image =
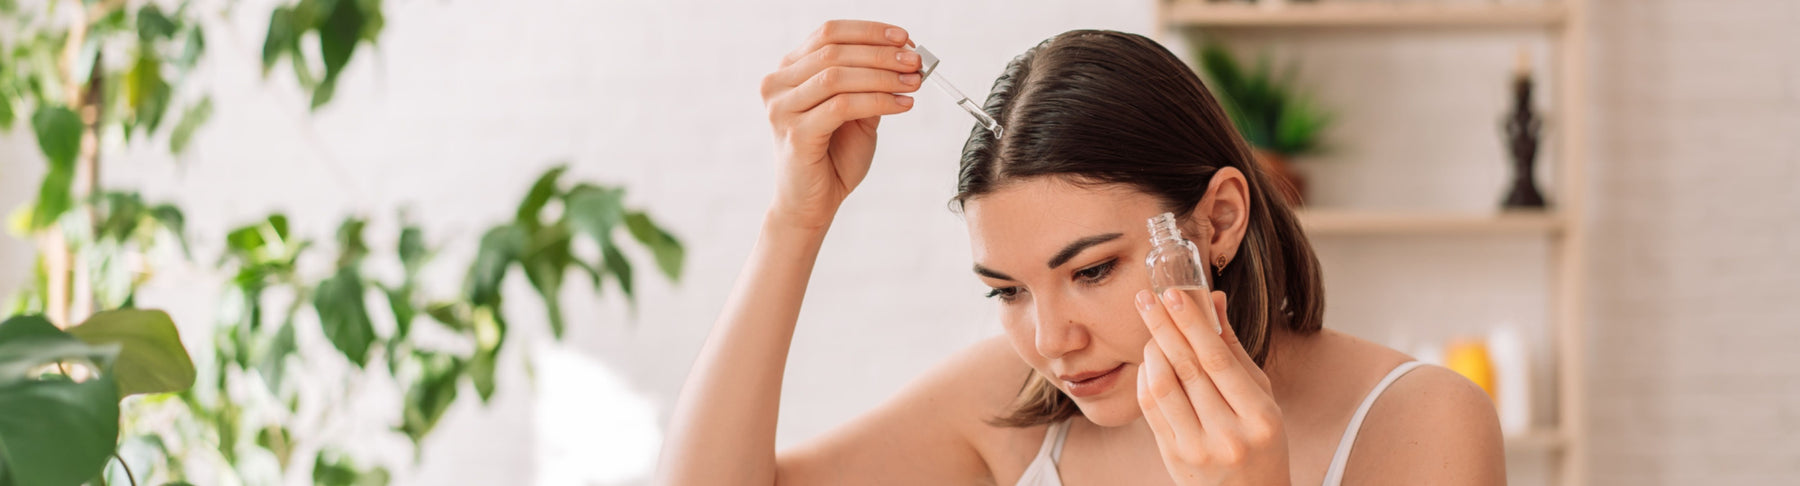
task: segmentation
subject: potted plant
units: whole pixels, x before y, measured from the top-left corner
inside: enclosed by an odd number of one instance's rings
[[[107,464],[116,460],[126,473],[125,483],[138,484],[117,451],[120,434],[120,400],[132,395],[173,393],[187,390],[195,383],[196,371],[172,321],[164,312],[152,310],[122,309],[98,312],[79,325],[62,330],[40,315],[14,315],[0,322],[0,484],[26,486],[84,485],[100,477]]]
[[[1306,183],[1302,175],[1292,169],[1289,164],[1292,157],[1317,152],[1321,147],[1321,134],[1332,121],[1332,115],[1296,89],[1293,68],[1279,74],[1273,72],[1269,56],[1263,54],[1254,69],[1246,70],[1230,52],[1217,42],[1207,42],[1201,46],[1201,71],[1208,78],[1210,90],[1219,100],[1240,133],[1252,147],[1256,158],[1274,178],[1281,193],[1294,205],[1304,204]]]
[[[352,454],[345,445],[385,433],[411,439],[416,464],[424,441],[460,395],[487,402],[499,388],[501,356],[531,352],[531,342],[509,336],[507,281],[522,278],[538,296],[553,341],[565,335],[561,296],[576,278],[597,293],[611,286],[633,305],[634,282],[644,282],[643,257],[627,256],[633,241],[670,282],[677,280],[686,254],[681,243],[642,209],[627,204],[623,187],[573,181],[559,165],[538,177],[510,217],[481,232],[460,291],[429,288],[419,276],[446,240],[429,238],[403,215],[390,226],[360,214],[345,217],[333,238],[310,239],[278,211],[228,231],[214,270],[228,277],[215,328],[189,327],[202,332],[195,365],[165,313],[141,310],[137,292],[165,264],[193,261],[183,209],[176,203],[148,199],[129,183],[100,177],[152,143],[178,158],[197,140],[214,110],[203,69],[210,27],[235,16],[201,0],[0,1],[0,86],[0,134],[16,129],[34,134],[46,165],[36,197],[7,216],[7,228],[36,247],[38,256],[26,284],[4,307],[0,322],[0,486],[71,486],[81,484],[201,484],[286,484],[296,476],[331,485],[387,484],[391,462]],[[315,111],[327,105],[356,52],[372,49],[386,22],[382,0],[281,0],[267,4],[269,22],[259,55],[264,77],[291,74]],[[357,383],[377,383],[402,395],[397,414],[361,414]],[[337,355],[301,352],[306,335],[322,336]],[[299,386],[294,376],[341,387]],[[389,238],[364,236],[387,227],[400,230]],[[336,262],[321,271],[301,261]],[[352,437],[333,436],[329,430],[357,430]]]

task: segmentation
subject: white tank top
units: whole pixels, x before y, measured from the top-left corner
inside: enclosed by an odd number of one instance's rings
[[[1360,404],[1344,431],[1326,472],[1323,482],[1323,486],[1338,486],[1341,482],[1350,452],[1361,425],[1375,401],[1391,384],[1408,372],[1425,363],[1417,361],[1410,361],[1397,366],[1372,388]],[[1029,464],[1016,486],[1063,486],[1056,468],[1070,425],[1069,419],[1048,426],[1045,440],[1034,460]]]

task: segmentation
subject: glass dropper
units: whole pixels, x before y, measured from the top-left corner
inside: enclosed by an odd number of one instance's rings
[[[943,76],[932,76],[939,71],[938,66],[940,60],[922,45],[917,45],[911,48],[920,55],[922,68],[918,71],[924,79],[932,81],[939,89],[953,98],[958,106],[978,120],[984,127],[993,132],[996,138],[1002,137],[1003,129],[996,119],[990,116],[977,104],[952,84]]]

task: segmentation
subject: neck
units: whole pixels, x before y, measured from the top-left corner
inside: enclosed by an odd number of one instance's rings
[[[1307,334],[1299,334],[1278,325],[1271,336],[1271,346],[1269,356],[1265,363],[1264,370],[1270,381],[1277,403],[1283,403],[1285,398],[1292,397],[1299,387],[1300,382],[1297,378],[1305,376],[1309,373],[1308,369],[1313,365],[1309,357],[1315,354],[1305,351],[1310,348],[1323,331]]]

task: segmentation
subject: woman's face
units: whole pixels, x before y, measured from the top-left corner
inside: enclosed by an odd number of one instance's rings
[[[966,201],[963,208],[971,237],[975,272],[999,303],[1004,327],[1016,352],[1039,373],[1068,394],[1090,421],[1103,426],[1126,425],[1141,416],[1135,397],[1136,374],[1149,333],[1134,307],[1135,293],[1150,287],[1143,261],[1150,248],[1145,220],[1164,211],[1158,200],[1148,195],[1120,185],[1081,186],[1053,177],[1037,177],[1005,185],[999,190]]]

